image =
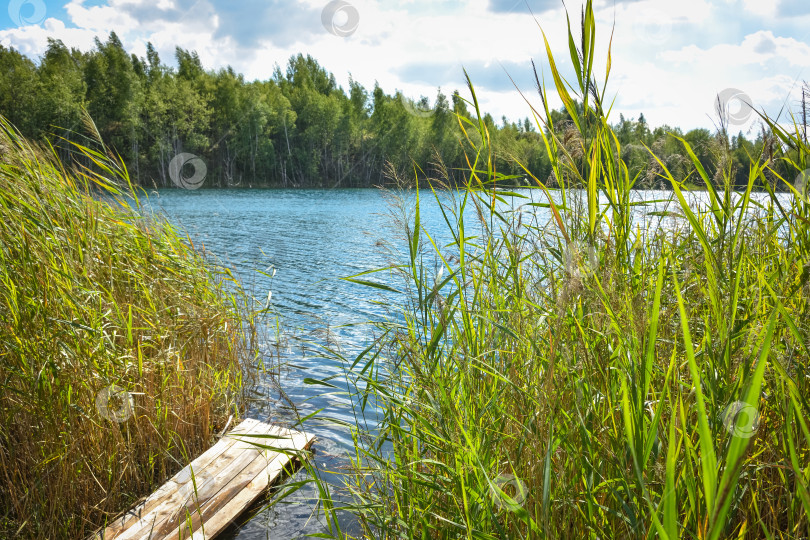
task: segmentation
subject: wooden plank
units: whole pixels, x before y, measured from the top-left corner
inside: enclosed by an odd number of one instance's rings
[[[211,538],[220,532],[277,480],[285,466],[295,459],[307,458],[304,452],[314,443],[314,436],[248,419],[243,422],[211,448],[185,467],[145,500],[93,538],[97,540],[136,540],[202,538]],[[259,449],[256,445],[269,447]]]
[[[246,509],[271,485],[277,480],[281,472],[291,459],[279,453],[280,459],[269,460],[269,465],[249,482],[245,484],[239,482],[231,488],[234,495],[218,512],[205,522],[204,526],[196,528],[191,540],[201,540],[210,539],[221,532],[229,525]],[[314,441],[314,437],[306,436],[306,441],[300,448],[308,450]]]
[[[256,439],[257,443],[288,451],[287,453],[266,449],[257,457],[251,465],[229,481],[216,495],[201,506],[198,519],[192,521],[193,539],[212,538],[223,530],[232,522],[270,486],[278,479],[285,466],[295,459],[305,459],[303,452],[309,449],[315,440],[313,436],[285,430],[288,438],[277,440]],[[180,531],[179,538],[184,539],[190,535],[186,527]]]
[[[160,501],[160,503],[147,513],[142,515],[128,530],[115,537],[118,540],[153,539],[157,537],[152,533],[161,527],[175,512],[184,507],[194,490],[190,474],[188,480],[182,484],[172,483],[174,489]],[[245,451],[250,451],[252,447],[237,439],[234,444],[221,453],[218,458],[207,466],[198,468],[193,461],[191,467],[202,481],[196,482],[198,492],[210,489],[212,476],[225,467],[237,460],[237,466],[249,458],[254,458],[250,454],[244,455]],[[259,422],[250,432],[265,433],[273,427]]]
[[[184,493],[185,497],[179,502],[166,507],[169,512],[161,512],[155,521],[150,534],[141,538],[162,538],[173,534],[186,519],[199,519],[199,508],[207,501],[216,495],[229,480],[239,474],[260,456],[261,451],[247,441],[250,437],[246,435],[231,451],[239,454],[233,455],[224,454],[220,457],[218,469],[202,474],[204,479],[195,492],[192,485]],[[265,433],[252,432],[251,434],[274,435],[279,428],[265,425],[269,430]],[[125,536],[120,540],[126,540]]]
[[[98,540],[104,540],[114,538],[120,535],[138,521],[140,517],[150,512],[168,496],[177,489],[177,486],[185,483],[190,475],[192,467],[196,470],[202,470],[215,460],[225,451],[238,441],[233,435],[249,431],[257,427],[261,423],[254,419],[247,419],[191,463],[179,471],[150,496],[123,515],[117,518],[104,529],[91,538]]]
[[[135,520],[128,524],[127,528],[119,532],[113,537],[118,539],[129,538],[138,538],[144,534],[144,528],[147,532],[156,515],[166,511],[166,508],[179,505],[187,497],[193,489],[193,485],[191,472],[193,471],[197,486],[201,488],[202,481],[205,475],[205,471],[216,467],[222,457],[232,454],[236,445],[239,441],[235,438],[229,437],[230,444],[216,456],[212,456],[204,461],[194,461],[171,481],[166,483],[158,491],[160,496],[153,498],[153,504],[148,508],[141,511]],[[260,424],[256,423],[252,428]]]

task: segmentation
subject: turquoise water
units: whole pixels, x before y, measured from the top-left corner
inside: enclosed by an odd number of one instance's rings
[[[261,346],[268,364],[286,363],[278,376],[265,376],[251,405],[250,416],[271,422],[290,425],[297,419],[288,402],[294,403],[301,417],[323,408],[322,414],[354,425],[357,421],[347,398],[321,396],[324,388],[303,383],[305,378],[321,379],[338,374],[337,384],[345,380],[341,363],[319,356],[317,346],[327,345],[351,358],[369,344],[374,329],[362,323],[397,316],[398,295],[343,281],[339,278],[407,260],[387,247],[408,249],[392,214],[392,196],[375,189],[363,190],[165,190],[149,193],[150,205],[187,232],[192,241],[232,270],[263,305],[271,291],[270,311]],[[314,491],[304,489],[294,495],[295,504],[286,504],[259,511],[230,530],[225,538],[287,538],[324,531],[320,518],[312,515]],[[350,429],[333,424],[313,423],[306,427],[317,436],[314,459],[322,470],[335,471],[347,465],[346,452],[352,446]],[[435,201],[425,200],[420,215],[426,229],[441,232],[443,219]],[[392,275],[364,276],[397,287],[401,285]],[[408,208],[413,206],[413,194],[406,196]],[[447,235],[438,234],[440,242],[448,241]]]

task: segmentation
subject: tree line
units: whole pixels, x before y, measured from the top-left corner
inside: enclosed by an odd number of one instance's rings
[[[87,110],[103,140],[123,158],[133,179],[143,186],[173,186],[170,164],[178,154],[197,155],[205,165],[205,185],[209,187],[367,187],[387,183],[392,170],[411,177],[441,174],[451,182],[460,180],[469,165],[465,156],[470,134],[459,125],[458,116],[471,117],[470,104],[455,90],[449,97],[439,90],[431,107],[427,98],[412,99],[399,92],[388,94],[377,84],[369,91],[350,77],[348,90],[337,85],[335,77],[310,56],[297,55],[290,58],[284,71],[277,65],[271,79],[250,82],[231,68],[205,70],[196,52],[176,48],[176,68],[165,65],[150,43],[144,59],[128,53],[114,32],[104,43],[97,39],[94,50],[86,52],[67,48],[61,41],[49,39],[46,53],[36,62],[13,49],[0,46],[0,112],[26,136],[56,144],[69,159],[70,147],[64,141],[77,139],[83,128],[83,110]],[[677,176],[686,177],[692,165],[672,133],[688,140],[706,167],[717,171],[723,148],[740,158],[762,152],[769,139],[765,130],[752,142],[741,133],[729,138],[723,130],[695,129],[685,133],[668,125],[650,129],[642,113],[637,119],[620,118],[615,128],[626,161],[642,187],[665,187],[657,173],[659,166],[646,150],[650,147]],[[527,118],[513,123],[504,117],[498,125],[490,114],[483,117],[496,152],[498,171],[515,176],[515,184],[526,183],[523,165],[538,178],[554,186],[550,165],[537,124]],[[551,111],[558,137],[566,145],[567,111]],[[739,186],[747,181],[747,169],[735,172]]]

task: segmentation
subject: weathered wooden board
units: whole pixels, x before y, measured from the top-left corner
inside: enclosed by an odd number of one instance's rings
[[[92,537],[97,540],[132,540],[183,539],[191,537],[195,540],[209,539],[223,530],[269,487],[277,480],[285,466],[293,459],[306,459],[306,451],[314,441],[314,436],[248,419],[174,476],[145,500]]]

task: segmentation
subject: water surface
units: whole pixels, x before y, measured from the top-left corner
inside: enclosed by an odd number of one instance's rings
[[[334,359],[325,359],[317,350],[322,346],[333,348],[351,359],[369,344],[375,330],[365,322],[397,317],[400,296],[365,287],[339,279],[364,271],[407,261],[404,252],[391,252],[386,246],[407,249],[402,230],[404,224],[392,216],[392,197],[376,189],[356,190],[165,190],[149,193],[150,206],[164,212],[168,219],[188,232],[190,239],[232,270],[261,303],[266,303],[270,291],[270,314],[263,329],[262,350],[269,366],[283,363],[286,367],[272,376],[268,374],[260,382],[257,395],[251,400],[249,415],[273,423],[292,425],[297,416],[288,404],[292,401],[302,417],[323,408],[321,414],[355,426],[357,421],[348,398],[322,395],[324,387],[304,383],[306,378],[317,379],[338,376],[331,382],[345,385],[344,365]],[[314,489],[301,489],[290,502],[269,508],[258,507],[223,537],[241,539],[292,538],[325,531],[321,516],[313,515]],[[333,424],[307,423],[307,430],[317,436],[314,459],[321,470],[339,471],[348,465],[347,454],[352,447],[350,428]],[[440,246],[451,241],[437,202],[423,192],[421,221]],[[526,205],[527,199],[509,199],[508,206],[523,208],[526,224],[545,225],[551,218],[546,208]],[[675,206],[659,203],[647,208],[636,207],[637,218],[650,211],[675,210]],[[637,199],[669,199],[670,192],[638,192]],[[385,274],[366,276],[401,288],[395,277]],[[471,207],[465,214],[468,227],[475,228],[476,216]],[[538,202],[546,202],[542,191],[522,191]],[[414,193],[404,195],[408,207],[413,207]],[[359,533],[351,522],[342,524],[350,533]],[[294,479],[304,479],[306,472],[299,472]],[[705,194],[697,194],[696,200],[705,199]],[[328,477],[337,482],[337,475]]]
[[[324,408],[323,415],[356,424],[349,400],[334,396],[322,397],[324,388],[303,383],[306,378],[321,379],[338,374],[337,384],[341,384],[344,367],[337,361],[323,358],[316,348],[328,345],[351,358],[369,344],[374,329],[362,323],[396,315],[396,295],[353,284],[340,279],[370,269],[388,266],[397,257],[385,249],[385,243],[406,246],[399,239],[395,219],[390,215],[391,197],[375,189],[356,190],[163,190],[149,193],[149,205],[162,211],[171,222],[184,229],[197,247],[202,247],[233,271],[260,302],[265,302],[271,291],[271,316],[267,318],[263,346],[268,364],[285,363],[277,382],[302,416]],[[267,538],[289,538],[325,531],[320,518],[312,515],[312,490],[300,490],[293,498],[298,504],[283,504],[254,514],[248,521],[232,528],[225,537],[244,539]],[[335,471],[347,466],[346,453],[352,446],[350,429],[333,424],[307,423],[307,430],[316,434],[315,457],[319,468]],[[252,402],[249,415],[272,423],[291,425],[297,418],[269,375],[259,385],[258,394]],[[439,230],[442,219],[437,203],[423,205],[421,218],[428,228]],[[383,273],[366,278],[390,282],[393,278]]]

